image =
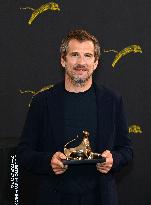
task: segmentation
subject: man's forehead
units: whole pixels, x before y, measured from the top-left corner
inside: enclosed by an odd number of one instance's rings
[[[89,51],[90,52],[94,52],[94,45],[92,41],[90,40],[82,40],[82,41],[75,39],[71,39],[69,42],[68,47],[68,51],[77,50],[83,49]]]

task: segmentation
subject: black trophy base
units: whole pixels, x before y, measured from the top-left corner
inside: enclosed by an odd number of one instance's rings
[[[63,164],[66,165],[74,165],[87,164],[91,164],[102,163],[106,161],[107,160],[103,157],[102,157],[98,159],[87,159],[79,160],[75,159],[74,161],[74,159],[62,160]]]

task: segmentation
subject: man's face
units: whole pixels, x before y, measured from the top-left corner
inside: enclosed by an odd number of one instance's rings
[[[93,42],[86,40],[88,41],[79,42],[78,40],[74,39],[73,39],[69,42],[67,54],[65,59],[61,58],[61,63],[64,68],[65,66],[65,75],[75,84],[83,84],[89,80],[93,79],[92,78],[92,75],[97,66],[99,60],[95,61],[94,52],[94,46]]]

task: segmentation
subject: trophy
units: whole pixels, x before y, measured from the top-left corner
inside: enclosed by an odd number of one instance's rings
[[[63,160],[63,164],[67,165],[68,164],[84,164],[101,163],[105,162],[105,158],[102,157],[101,154],[92,152],[89,140],[89,132],[87,131],[83,131],[83,137],[82,141],[79,145],[75,147],[67,148],[68,145],[72,142],[76,140],[77,139],[74,139],[70,141],[66,144],[65,143],[64,149],[64,153],[66,157],[66,160]]]

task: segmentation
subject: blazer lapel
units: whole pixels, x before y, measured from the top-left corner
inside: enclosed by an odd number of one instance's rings
[[[48,100],[48,107],[50,116],[50,120],[52,132],[52,134],[54,145],[58,151],[63,151],[64,145],[64,109],[64,82],[63,82],[54,86],[53,90],[52,91],[51,95]]]
[[[97,150],[98,152],[102,152],[107,149],[111,149],[113,142],[114,127],[113,118],[113,101],[110,95],[109,96],[107,91],[106,93],[106,89],[102,87],[101,88],[94,84],[95,91],[96,93],[97,111],[97,146],[96,144]]]

